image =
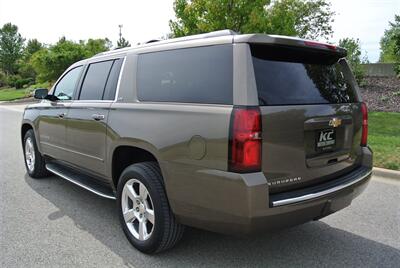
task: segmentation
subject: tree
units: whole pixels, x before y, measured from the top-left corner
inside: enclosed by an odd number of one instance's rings
[[[38,51],[34,53],[30,61],[34,70],[38,75],[39,82],[52,81],[57,79],[69,66],[77,61],[90,57],[101,52],[109,50],[111,46],[111,43],[109,39],[90,39],[86,42],[82,40],[77,43],[67,40],[63,36],[56,44]]]
[[[380,58],[380,62],[395,63],[396,72],[400,75],[400,15],[395,15],[395,22],[389,22],[390,28],[384,32],[384,36],[381,39],[380,43],[381,51]]]
[[[117,48],[120,49],[118,48],[130,47],[131,45],[124,37],[120,37],[118,41],[117,42]]]
[[[333,19],[334,12],[331,11],[331,7],[327,0],[278,0],[274,1],[268,0],[175,0],[174,5],[175,14],[177,19],[169,22],[173,37],[177,37],[208,32],[223,29],[230,29],[242,33],[260,33],[277,34],[295,36],[312,39],[329,37],[332,33],[331,23]]]
[[[35,53],[36,52],[40,50],[44,47],[44,45],[36,39],[29,39],[24,50],[24,55],[29,57]]]
[[[361,64],[367,61],[366,59],[362,59],[361,56],[361,48],[359,39],[349,38],[346,38],[339,40],[339,46],[344,48],[347,50],[347,54],[346,58],[351,68],[358,83],[361,84],[363,80],[365,72]]]
[[[90,57],[99,53],[110,50],[110,49],[112,46],[112,45],[111,41],[107,38],[103,39],[89,39],[86,44],[84,43],[83,43],[85,47],[86,51],[86,57]]]
[[[75,62],[83,59],[87,56],[87,52],[85,48],[84,44],[79,43],[75,43],[67,40],[63,37],[54,45],[49,47],[48,49],[44,49],[40,50],[33,54],[31,61],[34,69],[38,76],[38,80],[41,82],[49,81],[53,81],[57,79],[71,64]]]
[[[281,0],[279,1],[274,1],[266,13],[266,19],[269,21],[268,26],[263,32],[293,36],[298,36],[302,38],[312,39],[316,39],[320,38],[327,39],[331,36],[333,32],[331,24],[334,20],[333,17],[335,13],[331,10],[331,6],[329,2],[325,0],[312,0],[308,1],[304,0]]]
[[[36,78],[36,73],[31,62],[32,55],[38,51],[44,48],[44,45],[36,39],[29,39],[23,51],[23,55],[22,57],[19,61],[19,67],[18,72],[23,79],[27,82],[29,81],[33,83]]]
[[[6,23],[0,30],[0,67],[6,75],[11,75],[16,74],[18,68],[17,61],[21,58],[23,54],[24,40],[21,35],[18,31],[18,27],[10,23]]]

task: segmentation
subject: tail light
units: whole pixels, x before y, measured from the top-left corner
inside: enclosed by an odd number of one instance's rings
[[[367,146],[368,127],[368,112],[366,103],[363,102],[361,105],[362,117],[362,129],[361,144],[359,145],[363,146]]]
[[[256,172],[261,170],[261,147],[262,143],[261,138],[261,117],[259,107],[235,107],[231,115],[230,132],[229,159],[228,161],[229,171],[242,173],[251,172]]]

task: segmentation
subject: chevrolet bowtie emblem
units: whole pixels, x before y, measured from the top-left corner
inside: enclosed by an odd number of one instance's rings
[[[334,118],[329,121],[329,126],[336,128],[337,127],[341,125],[342,121],[342,120],[338,118]]]

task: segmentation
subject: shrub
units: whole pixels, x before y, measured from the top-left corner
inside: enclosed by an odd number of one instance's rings
[[[0,87],[2,87],[6,86],[7,80],[7,79],[6,75],[2,72],[0,70]]]
[[[20,75],[8,75],[10,76],[6,76],[6,83],[8,86],[15,87],[16,81],[22,79]]]
[[[20,89],[24,87],[26,85],[32,84],[34,83],[34,79],[32,78],[23,78],[25,79],[20,79],[16,80],[14,85],[16,89]]]

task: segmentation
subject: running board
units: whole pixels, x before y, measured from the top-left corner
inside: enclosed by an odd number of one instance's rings
[[[95,182],[89,177],[85,175],[75,172],[68,168],[55,163],[46,163],[46,169],[54,174],[83,188],[95,194],[105,198],[115,200],[116,198],[111,188],[102,185]]]

